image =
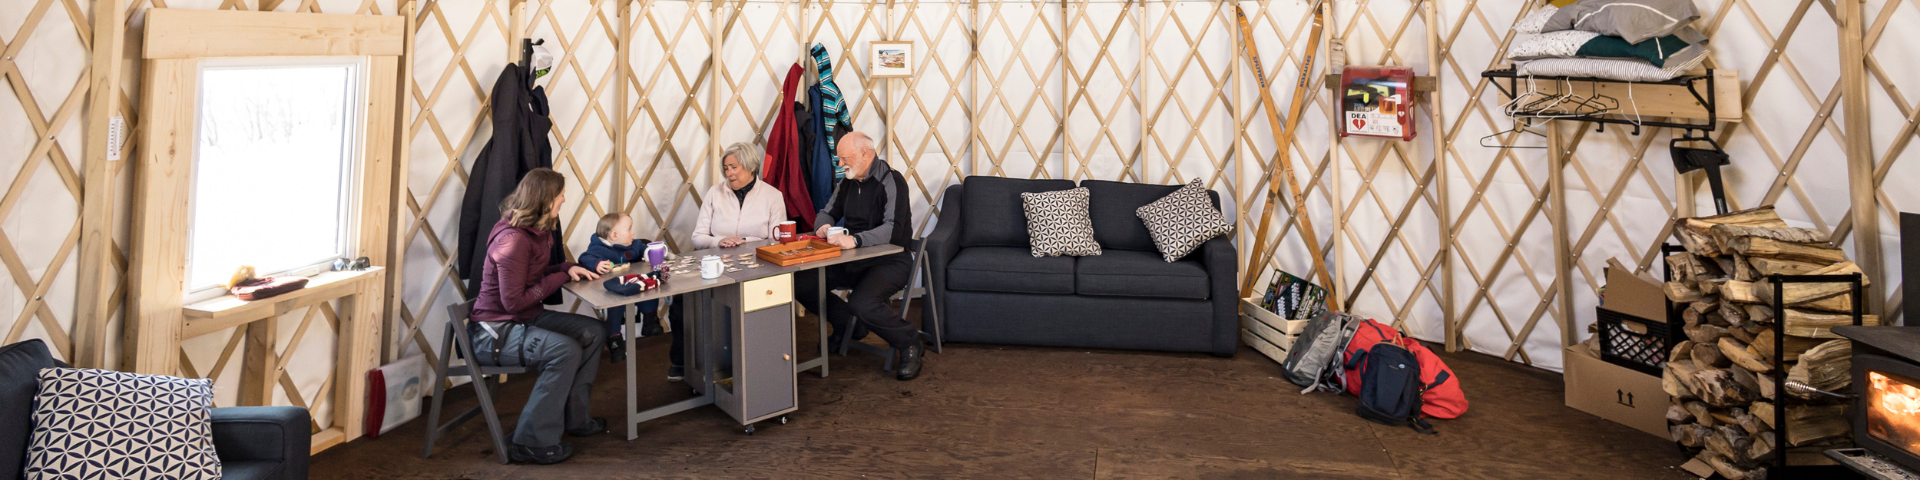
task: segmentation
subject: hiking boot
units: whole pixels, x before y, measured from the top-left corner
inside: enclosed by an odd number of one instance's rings
[[[661,324],[660,317],[654,312],[642,313],[641,326],[641,336],[651,336],[663,334],[664,330]]]
[[[906,381],[916,379],[922,370],[925,351],[925,343],[923,335],[917,335],[905,348],[896,348],[898,357],[896,376],[897,380]]]
[[[671,365],[668,370],[667,376],[667,380],[671,382],[676,382],[684,380],[685,368],[679,365]]]
[[[509,457],[512,462],[533,462],[540,465],[550,465],[560,463],[570,459],[574,452],[573,445],[563,442],[557,445],[546,447],[531,447],[515,444],[509,448]]]
[[[584,437],[596,435],[607,432],[607,420],[603,417],[590,417],[588,426],[575,429],[568,429],[565,433],[572,436],[579,437]]]

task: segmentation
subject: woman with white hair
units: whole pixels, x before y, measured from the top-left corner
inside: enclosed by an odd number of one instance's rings
[[[771,185],[758,180],[767,155],[760,146],[747,142],[731,144],[724,152],[722,158],[724,183],[715,185],[708,191],[693,233],[695,249],[728,248],[770,238],[773,227],[786,220],[786,207],[781,192]]]

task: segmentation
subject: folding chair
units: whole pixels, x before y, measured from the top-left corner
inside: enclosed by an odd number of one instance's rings
[[[508,446],[493,400],[500,375],[524,373],[530,371],[524,366],[488,366],[479,364],[468,330],[474,300],[448,306],[449,317],[442,343],[443,354],[439,360],[438,374],[435,379],[430,410],[427,421],[427,433],[423,458],[430,458],[436,440],[477,415],[484,415],[497,454],[502,465],[509,463]],[[440,425],[441,410],[449,377],[471,377],[479,405],[462,413],[446,425]],[[450,361],[456,354],[467,361],[465,365],[450,366]]]
[[[914,265],[907,284],[900,294],[902,300],[901,313],[904,317],[910,311],[912,300],[912,290],[926,270],[927,260],[925,254],[925,243],[923,239],[912,239],[908,253]],[[841,346],[837,354],[845,356],[850,348],[881,356],[883,360],[883,371],[892,372],[894,368],[895,349],[879,347],[851,340],[853,328],[848,328],[838,333]],[[928,308],[922,318],[922,331],[928,331],[928,325],[932,325],[932,351],[939,354],[943,337],[943,327],[937,319],[930,287],[928,293]]]

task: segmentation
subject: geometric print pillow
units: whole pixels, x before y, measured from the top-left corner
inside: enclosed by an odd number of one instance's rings
[[[1191,182],[1172,193],[1137,209],[1136,214],[1144,223],[1165,261],[1172,263],[1182,258],[1209,240],[1232,231],[1232,226],[1213,205],[1199,178],[1194,178]]]
[[[52,478],[138,478],[219,479],[222,469],[211,438],[210,415],[212,392],[211,381],[100,370],[48,368],[38,373],[39,391],[35,400],[34,424],[25,473],[27,479]]]
[[[1089,190],[1084,187],[1065,190],[1021,194],[1031,242],[1031,252],[1034,257],[1063,256],[1096,256],[1102,253],[1100,245],[1095,239],[1089,212]]]

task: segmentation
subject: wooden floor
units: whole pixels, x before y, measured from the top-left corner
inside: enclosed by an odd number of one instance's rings
[[[420,459],[425,421],[416,420],[382,436],[341,445],[312,458],[312,478],[435,479],[678,478],[1155,478],[1254,479],[1283,478],[1688,478],[1676,466],[1684,460],[1670,442],[1563,406],[1561,376],[1474,353],[1441,354],[1462,381],[1472,409],[1461,419],[1435,421],[1439,435],[1422,436],[1407,428],[1376,425],[1356,417],[1354,398],[1326,393],[1304,394],[1280,377],[1277,364],[1246,348],[1230,360],[1204,355],[951,344],[943,354],[930,354],[922,378],[902,383],[879,371],[879,358],[863,354],[833,358],[830,378],[804,373],[799,384],[802,406],[787,425],[764,425],[753,437],[713,406],[642,424],[638,440],[625,442],[623,427],[596,437],[570,439],[580,452],[569,462],[551,466],[497,464],[482,421],[471,421],[442,443],[432,459]],[[643,407],[687,398],[687,388],[664,381],[666,342],[656,336],[638,341]],[[603,363],[593,397],[595,414],[618,423],[624,401],[622,369]],[[502,387],[503,423],[510,433],[534,378],[525,375]],[[449,410],[473,406],[471,387],[449,392]],[[803,320],[801,332],[814,332],[811,320]]]

